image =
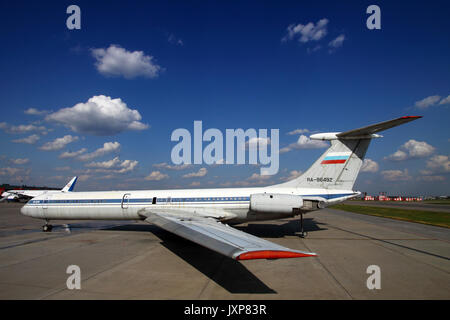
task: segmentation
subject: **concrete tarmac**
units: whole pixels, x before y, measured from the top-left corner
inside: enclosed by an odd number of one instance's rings
[[[326,209],[305,215],[305,230],[309,235],[304,239],[298,237],[298,218],[244,224],[236,228],[290,248],[315,252],[319,257],[275,260],[257,260],[237,262],[144,222],[94,221],[53,221],[54,229],[50,234],[41,232],[42,221],[20,215],[21,204],[0,203],[0,299],[450,299],[450,229],[351,213],[332,209]],[[66,272],[68,265],[78,265],[81,270],[81,290],[69,290],[65,284],[69,276]],[[370,274],[365,272],[370,265],[379,265],[381,273],[381,289],[368,290],[366,282]]]

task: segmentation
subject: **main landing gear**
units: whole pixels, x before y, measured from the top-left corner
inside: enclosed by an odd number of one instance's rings
[[[304,223],[303,222],[303,213],[300,213],[300,235],[298,235],[302,238],[305,238],[307,236],[307,232],[304,232],[303,227]]]
[[[51,232],[52,230],[52,225],[48,223],[50,222],[47,219],[46,222],[44,226],[42,226],[42,231],[45,232]]]

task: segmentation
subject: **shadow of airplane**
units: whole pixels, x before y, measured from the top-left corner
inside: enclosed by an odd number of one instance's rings
[[[300,223],[298,219],[291,219],[287,220],[283,220],[287,222],[283,224],[269,223],[249,223],[246,225],[240,225],[232,226],[235,228],[258,237],[267,238],[281,238],[287,236],[299,236],[300,232]],[[304,232],[311,232],[323,230],[326,230],[326,228],[320,227],[325,224],[316,222],[313,218],[304,218],[303,222],[304,224]]]
[[[151,224],[128,224],[124,225],[110,227],[102,230],[150,232],[160,239],[163,246],[185,261],[226,290],[231,293],[252,294],[274,294],[278,293],[265,284],[246,268],[242,263],[222,255],[202,246],[171,233]],[[235,228],[259,237],[272,238],[279,238],[288,235],[297,235],[299,224],[298,220],[290,220],[286,223],[281,225],[260,223],[256,224],[250,224],[246,226],[234,226]],[[304,226],[306,231],[322,230],[312,218],[304,219]]]

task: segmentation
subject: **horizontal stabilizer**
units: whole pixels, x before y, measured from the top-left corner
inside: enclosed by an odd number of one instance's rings
[[[421,116],[406,116],[398,118],[391,120],[382,122],[364,127],[343,132],[335,134],[339,138],[353,137],[360,136],[371,135],[384,130],[415,120],[421,118]]]

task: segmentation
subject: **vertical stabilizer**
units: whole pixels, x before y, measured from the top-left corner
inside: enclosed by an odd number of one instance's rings
[[[68,192],[73,191],[74,188],[77,180],[77,176],[73,177],[69,182],[61,191],[64,192]]]
[[[344,132],[323,133],[311,135],[311,139],[331,141],[331,145],[307,171],[297,178],[287,182],[273,186],[274,187],[313,188],[335,189],[342,190],[352,190],[354,184],[363,163],[365,155],[370,143],[371,139],[382,137],[375,133],[421,118],[420,116],[407,116]]]
[[[344,140],[336,139],[331,141],[331,145],[314,163],[308,170],[299,177],[278,186],[283,187],[308,188],[316,188],[335,189],[352,190],[358,174],[363,162],[364,157],[370,143],[371,139],[366,139]]]

